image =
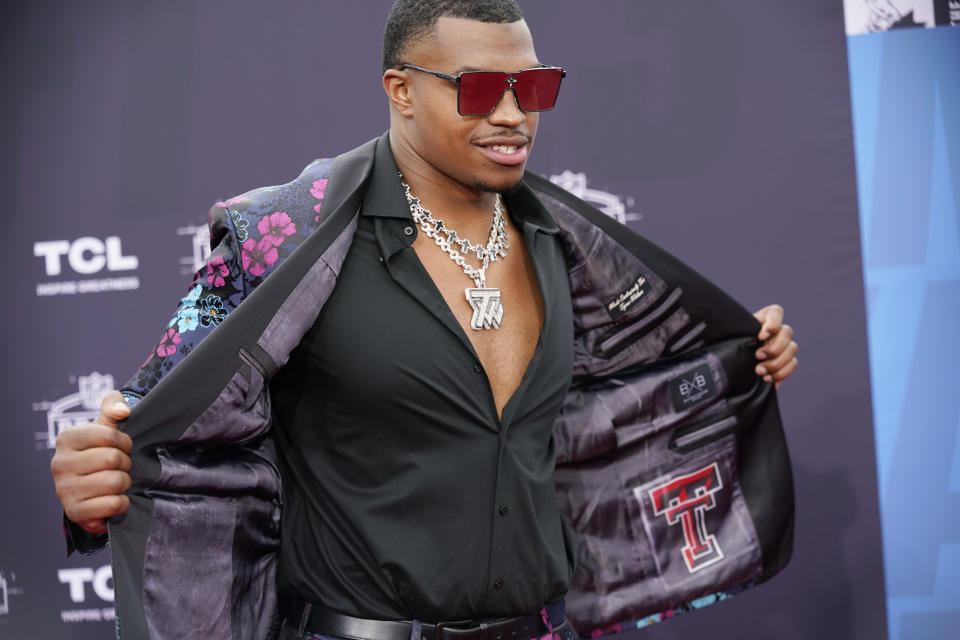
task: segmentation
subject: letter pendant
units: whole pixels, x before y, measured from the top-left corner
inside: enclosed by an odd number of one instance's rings
[[[471,326],[473,330],[490,329],[499,329],[503,314],[503,310],[499,288],[466,288],[465,295],[473,310],[473,315],[471,321]]]

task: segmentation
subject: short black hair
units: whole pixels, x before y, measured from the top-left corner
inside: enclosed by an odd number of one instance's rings
[[[409,45],[429,35],[434,29],[439,18],[444,17],[462,18],[490,23],[511,23],[524,19],[524,15],[515,0],[396,0],[390,10],[384,32],[382,48],[382,71],[393,68],[405,62],[402,58]]]

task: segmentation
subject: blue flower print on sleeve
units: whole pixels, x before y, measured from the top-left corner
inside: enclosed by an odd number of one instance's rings
[[[180,334],[194,330],[199,326],[200,320],[200,310],[194,306],[190,308],[181,308],[174,320],[177,322],[177,329]]]
[[[203,288],[201,284],[196,284],[188,293],[188,294],[181,299],[181,307],[191,307],[196,305],[200,297]]]
[[[195,330],[199,326],[200,320],[200,311],[197,307],[197,303],[202,290],[202,285],[198,284],[189,291],[187,295],[182,298],[181,302],[176,314],[168,323],[168,327],[172,327],[176,324],[178,333]]]

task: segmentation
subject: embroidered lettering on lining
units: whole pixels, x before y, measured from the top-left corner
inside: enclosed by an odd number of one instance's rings
[[[627,312],[650,291],[650,285],[645,276],[640,276],[631,285],[612,300],[607,303],[606,308],[612,319],[616,320]]]

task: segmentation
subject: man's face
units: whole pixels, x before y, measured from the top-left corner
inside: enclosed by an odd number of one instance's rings
[[[537,128],[539,114],[521,112],[512,91],[505,91],[493,112],[485,116],[461,116],[457,109],[457,85],[447,80],[413,70],[408,70],[411,95],[410,117],[405,119],[404,131],[412,150],[437,172],[465,186],[493,191],[504,191],[514,187],[521,179]],[[438,20],[435,36],[410,47],[404,62],[453,75],[476,70],[516,72],[539,64],[528,27],[524,21],[506,24],[486,23],[464,19],[443,17]]]

